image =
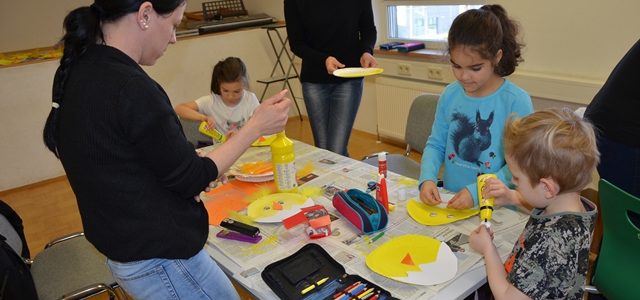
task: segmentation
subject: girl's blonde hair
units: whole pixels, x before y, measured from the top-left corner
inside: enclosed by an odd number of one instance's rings
[[[535,112],[525,117],[518,119],[511,117],[507,122],[504,133],[504,143],[505,155],[514,160],[529,179],[531,184],[535,186],[541,178],[551,178],[558,183],[561,193],[568,192],[578,192],[585,188],[592,180],[592,175],[599,161],[599,153],[597,147],[595,135],[592,125],[567,108],[553,108]]]

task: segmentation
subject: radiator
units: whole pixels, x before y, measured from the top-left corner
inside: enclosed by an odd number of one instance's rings
[[[433,93],[440,94],[445,85],[436,83],[405,80],[379,76],[376,80],[375,88],[376,92],[377,116],[377,128],[379,136],[397,140],[404,141],[406,122],[412,101],[419,95],[425,93]]]

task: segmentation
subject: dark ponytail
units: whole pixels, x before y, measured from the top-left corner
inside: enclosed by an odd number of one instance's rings
[[[58,157],[57,144],[58,135],[57,130],[59,109],[62,105],[66,81],[73,65],[91,45],[103,43],[103,35],[100,23],[114,21],[129,13],[136,12],[144,1],[140,0],[96,0],[91,6],[81,7],[70,12],[65,18],[63,24],[65,33],[61,41],[64,47],[63,54],[58,68],[55,73],[52,91],[52,108],[47,118],[43,132],[45,146]],[[155,11],[159,14],[168,14],[172,12],[179,6],[184,4],[186,0],[150,0]]]
[[[496,56],[498,50],[502,49],[503,54],[501,60],[495,67],[494,72],[501,76],[507,76],[513,73],[517,65],[523,61],[521,54],[521,48],[525,46],[516,39],[519,31],[517,23],[508,17],[505,9],[499,5],[485,5],[478,9],[469,10],[459,15],[454,21],[449,32],[448,39],[448,51],[458,46],[464,46],[471,47],[479,53],[485,59],[493,60]]]
[[[64,48],[62,57],[58,68],[55,73],[52,91],[52,108],[49,114],[44,128],[43,135],[45,144],[49,150],[59,157],[57,149],[57,137],[58,111],[62,101],[62,97],[64,93],[64,86],[71,66],[86,50],[91,45],[102,39],[102,34],[100,24],[100,18],[98,10],[87,7],[80,7],[70,12],[64,19],[64,26],[65,34],[62,40]]]

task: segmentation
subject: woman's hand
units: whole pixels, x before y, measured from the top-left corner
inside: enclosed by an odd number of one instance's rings
[[[254,126],[259,129],[260,136],[272,134],[283,131],[288,119],[288,114],[291,102],[291,100],[285,96],[288,90],[284,90],[267,99],[262,101],[261,105],[257,107],[249,121]]]
[[[375,67],[377,66],[377,62],[376,60],[370,53],[366,52],[364,53],[363,53],[360,59],[360,63],[362,67],[366,68]]]
[[[430,205],[436,205],[441,203],[441,200],[437,186],[435,182],[428,180],[430,181],[425,181],[422,185],[420,191],[420,200],[424,202],[425,204]]]
[[[464,188],[458,192],[448,203],[447,206],[448,208],[459,209],[468,209],[472,207],[473,207],[473,199],[471,193],[465,188]]]
[[[325,66],[328,73],[329,74],[333,74],[333,72],[340,68],[344,68],[346,66],[343,64],[334,57],[333,56],[329,56],[325,61]]]

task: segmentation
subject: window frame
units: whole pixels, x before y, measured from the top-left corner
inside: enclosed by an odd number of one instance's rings
[[[391,33],[394,31],[391,26],[392,24],[396,25],[397,23],[396,16],[390,16],[389,11],[389,6],[413,6],[448,5],[483,5],[487,4],[487,0],[419,0],[383,0],[384,12],[386,25],[385,32],[386,36],[384,37],[387,42],[422,42],[425,44],[425,48],[436,50],[446,50],[446,41],[434,40],[422,40],[398,38],[391,37]]]

